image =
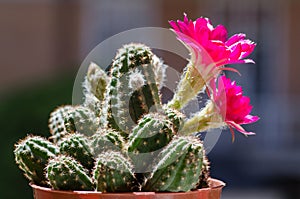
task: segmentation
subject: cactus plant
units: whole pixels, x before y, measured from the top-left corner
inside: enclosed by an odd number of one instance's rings
[[[250,115],[251,108],[248,98],[242,95],[241,88],[223,76],[219,78],[221,69],[220,62],[230,63],[230,61],[243,62],[244,55],[253,50],[253,44],[240,35],[234,37],[229,43],[242,42],[245,46],[241,48],[233,47],[241,50],[239,59],[236,50],[232,50],[228,43],[224,43],[223,33],[219,35],[220,27],[216,31],[206,18],[201,18],[197,21],[191,23],[186,16],[183,22],[170,22],[179,39],[183,42],[191,53],[191,57],[172,100],[168,104],[162,106],[160,89],[164,84],[166,65],[144,44],[128,44],[119,49],[108,71],[104,71],[94,63],[90,64],[83,86],[84,90],[84,101],[82,105],[64,106],[58,108],[50,114],[49,125],[52,143],[39,137],[30,136],[16,145],[15,151],[16,161],[25,174],[33,183],[47,186],[48,183],[53,189],[66,190],[95,190],[103,192],[153,191],[160,192],[181,192],[209,186],[209,165],[202,142],[194,134],[199,131],[203,132],[210,129],[229,126],[233,133],[234,128],[246,135],[252,135],[239,125],[257,121],[259,117]],[[209,98],[204,108],[187,118],[180,110],[201,91],[206,89]],[[205,52],[217,55],[211,52],[216,39],[218,47],[222,44],[224,48],[216,48],[217,53],[221,49],[227,49],[229,53],[219,53],[223,56],[233,53],[232,57],[213,57],[219,61],[216,65],[207,58]],[[195,24],[202,27],[210,37],[201,39],[194,27]],[[214,40],[203,43],[212,45],[203,50],[198,44],[209,39]],[[189,39],[185,33],[196,38]]]
[[[78,161],[86,168],[90,170],[93,168],[94,164],[94,156],[92,153],[89,141],[84,135],[75,133],[76,134],[70,134],[64,138],[59,142],[59,145],[60,153],[63,154],[71,156]]]
[[[64,105],[66,106],[61,106],[55,109],[50,115],[49,121],[48,124],[49,129],[52,136],[49,138],[55,143],[56,143],[68,133],[65,126],[65,119],[67,112],[73,109],[75,107],[68,105]]]
[[[177,132],[183,127],[184,123],[186,118],[184,114],[179,111],[175,109],[170,108],[166,106],[163,107],[164,111],[164,115],[165,113],[166,115],[172,123],[173,125],[174,131]]]
[[[15,151],[14,149],[16,163],[18,164],[20,169],[24,171],[25,176],[31,181],[39,185],[47,185],[47,181],[44,175],[44,168],[45,168],[49,158],[55,157],[59,153],[58,149],[55,145],[43,138],[38,136],[33,136],[29,135],[24,139],[20,141],[16,144]]]
[[[89,176],[88,173],[79,162],[72,158],[64,155],[60,155],[50,160],[46,168],[46,172],[47,180],[48,178],[50,184],[54,189],[63,190],[93,190],[94,185],[92,180]]]
[[[129,136],[128,141],[128,151],[136,153],[149,153],[160,149],[166,146],[171,140],[175,133],[173,129],[172,123],[168,120],[166,116],[159,113],[150,113],[143,116],[136,127],[133,129]]]
[[[119,152],[113,151],[107,151],[100,154],[97,159],[95,169],[93,173],[93,177],[96,183],[96,190],[103,192],[120,192],[133,191],[138,185],[135,176],[133,172],[133,166],[131,163],[130,159],[127,158]]]
[[[65,115],[64,122],[65,127],[67,132],[69,133],[73,133],[78,132],[84,134],[88,136],[92,136],[96,131],[99,125],[99,119],[92,110],[83,106],[76,106],[72,109],[68,110]]]
[[[204,151],[202,143],[197,138],[192,136],[188,137],[181,136],[174,138],[170,144],[159,154],[156,160],[152,166],[152,172],[146,181],[145,185],[143,186],[143,190],[150,191],[169,191],[173,192],[184,191],[188,191],[196,188],[199,182],[199,178],[201,175],[201,171],[203,163],[203,157]]]
[[[163,149],[172,139],[175,134],[172,123],[168,119],[165,115],[158,113],[150,113],[143,116],[139,121],[138,125],[134,127],[128,138],[128,143],[127,141],[126,149],[134,164],[136,173],[142,173],[147,172],[145,169],[149,163],[150,165],[152,161],[155,158],[159,151]],[[143,174],[138,177],[143,178]]]
[[[96,63],[91,62],[88,68],[87,74],[83,83],[84,93],[85,94],[93,94],[99,101],[103,101],[104,99],[104,94],[106,90],[106,87],[109,81],[109,77],[107,76],[106,72],[101,69]]]

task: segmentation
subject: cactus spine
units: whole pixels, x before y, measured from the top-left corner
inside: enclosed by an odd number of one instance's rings
[[[46,175],[52,188],[60,190],[93,190],[94,185],[93,184],[92,180],[88,175],[88,171],[84,169],[82,165],[79,162],[72,158],[67,156],[61,155],[50,160],[49,163],[46,168]]]
[[[203,163],[203,145],[197,138],[193,137],[176,137],[159,155],[156,161],[151,174],[148,178],[145,185],[143,189],[147,191],[169,191],[171,192],[188,191],[197,187],[201,175],[201,171]]]
[[[44,175],[44,168],[45,168],[49,158],[55,157],[58,153],[58,148],[54,145],[48,141],[43,138],[36,136],[27,136],[25,139],[20,141],[16,146],[14,151],[16,163],[18,164],[20,169],[24,171],[27,178],[36,184],[41,185],[47,185],[47,181]]]
[[[106,151],[108,152],[101,153],[98,158],[96,162],[95,170],[94,171],[93,176],[95,180],[97,190],[103,192],[127,192],[137,187],[137,183],[133,171],[133,166],[130,160],[124,156],[120,152],[112,151]]]

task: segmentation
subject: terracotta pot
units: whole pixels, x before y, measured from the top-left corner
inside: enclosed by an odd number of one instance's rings
[[[120,193],[105,193],[89,191],[61,191],[53,190],[49,188],[42,187],[32,184],[30,185],[33,189],[34,197],[36,199],[221,199],[221,193],[222,189],[225,185],[225,183],[219,180],[214,179],[210,179],[210,187],[201,189],[195,191],[176,193],[166,193],[144,192]]]

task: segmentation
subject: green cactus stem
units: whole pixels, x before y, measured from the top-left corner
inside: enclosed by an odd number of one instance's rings
[[[167,145],[171,140],[175,133],[173,130],[172,124],[165,115],[158,113],[149,113],[139,120],[138,124],[132,131],[129,136],[128,147],[128,152],[141,153],[147,153],[155,151],[160,149]]]
[[[58,190],[84,190],[89,191],[94,190],[94,185],[92,180],[88,175],[88,171],[77,161],[74,158],[63,155],[60,155],[50,160],[46,168],[46,175],[52,188]]]
[[[136,173],[139,173],[138,178],[141,179],[148,171],[146,169],[149,164],[152,164],[152,162],[158,154],[171,140],[175,133],[173,130],[173,126],[172,124],[165,115],[158,113],[149,113],[142,118],[139,122],[137,126],[133,128],[132,132],[129,134],[128,143],[126,147],[129,154],[134,164]]]
[[[74,109],[74,107],[69,105],[64,105],[66,106],[61,106],[55,109],[50,115],[49,121],[48,124],[49,129],[52,136],[49,139],[56,143],[61,139],[68,133],[65,127],[64,121],[67,114],[70,110]]]
[[[105,151],[113,150],[114,151],[121,151],[123,150],[125,141],[124,140],[120,133],[112,129],[98,129],[98,131],[90,138],[91,142],[91,147],[93,151],[94,156],[96,157],[101,153]]]
[[[130,159],[127,158],[119,152],[113,151],[106,151],[108,152],[101,153],[97,159],[95,169],[93,173],[93,177],[95,181],[96,185],[97,191],[106,192],[125,192],[134,191],[138,187],[136,179],[133,172],[133,166],[131,163]]]
[[[164,112],[172,123],[174,128],[174,131],[177,132],[183,127],[185,119],[185,115],[177,110],[170,108],[169,108],[166,106],[163,107],[164,111]]]
[[[88,108],[83,106],[77,106],[72,109],[68,111],[65,117],[64,124],[67,132],[72,133],[78,132],[87,136],[91,136],[95,133],[99,126],[99,118],[97,118],[94,112]]]
[[[112,64],[110,72],[111,76],[111,79],[105,95],[106,102],[104,104],[103,117],[107,118],[108,126],[116,130],[118,130],[128,134],[131,129],[135,125],[142,115],[148,113],[150,109],[154,111],[161,108],[161,102],[155,77],[155,73],[153,69],[152,62],[153,53],[151,52],[150,48],[142,44],[129,44],[123,46],[118,52]]]
[[[93,94],[101,103],[104,99],[104,94],[106,90],[106,87],[109,82],[109,78],[104,70],[103,70],[95,63],[91,62],[88,68],[87,74],[83,83],[84,92],[85,96],[87,94]]]
[[[170,144],[160,153],[153,167],[152,166],[153,171],[147,179],[143,190],[148,191],[152,191],[159,192],[163,191],[172,192],[189,191],[196,188],[198,184],[201,173],[203,162],[203,156],[204,152],[202,143],[195,137],[190,136],[188,137],[178,137],[174,138]]]
[[[47,186],[47,181],[44,175],[44,168],[45,168],[49,158],[55,157],[58,154],[59,150],[55,145],[43,138],[37,136],[33,136],[29,135],[24,139],[18,142],[15,146],[14,155],[15,153],[15,160],[19,167],[25,174],[25,175],[29,180],[38,185]]]
[[[74,158],[78,161],[86,168],[90,170],[94,167],[94,157],[91,151],[91,150],[88,138],[87,139],[84,135],[75,133],[76,134],[70,134],[64,138],[59,143],[60,153],[63,154],[68,155]]]

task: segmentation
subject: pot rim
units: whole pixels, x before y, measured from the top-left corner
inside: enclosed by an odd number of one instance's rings
[[[206,188],[202,188],[197,190],[185,192],[124,192],[118,193],[106,193],[95,191],[77,191],[55,190],[50,188],[44,187],[30,183],[29,184],[34,190],[38,190],[42,191],[55,193],[72,194],[100,194],[111,195],[116,194],[133,195],[152,195],[156,194],[160,195],[169,194],[182,194],[196,192],[202,191],[213,190],[222,189],[226,184],[222,181],[217,179],[211,178],[209,178],[209,181],[210,187]]]

